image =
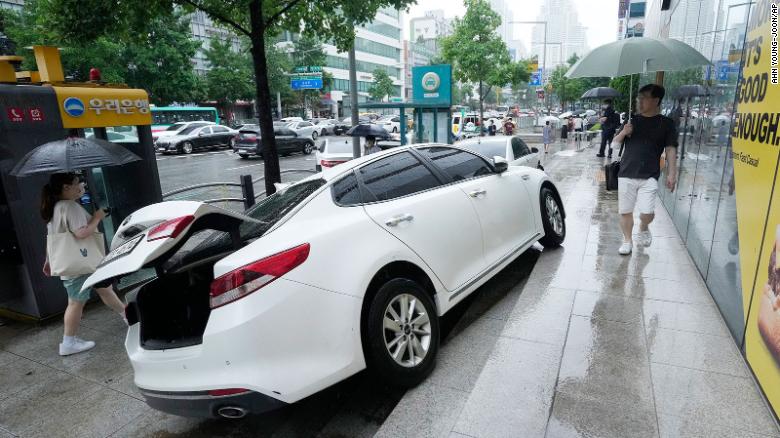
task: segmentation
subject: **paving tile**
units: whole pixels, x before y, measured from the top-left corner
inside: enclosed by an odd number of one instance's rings
[[[537,283],[529,283],[518,301],[512,313],[509,317],[502,333],[503,336],[562,346],[565,340],[568,326],[568,322],[576,291],[543,286]]]
[[[731,336],[719,312],[714,304],[707,303],[691,304],[648,299],[643,302],[643,310],[646,326],[648,330],[659,328],[687,331],[726,337]]]
[[[21,357],[15,354],[8,352],[0,350],[0,367],[11,363],[15,361],[20,359]]]
[[[656,363],[651,364],[656,407],[659,415],[677,415],[687,422],[693,421],[711,425],[773,436],[779,436],[777,427],[759,394],[754,382],[750,379]]]
[[[73,404],[60,410],[53,410],[49,412],[49,420],[33,424],[23,432],[23,436],[38,437],[49,437],[55,435],[74,437],[106,437],[117,431],[147,410],[146,403],[108,388],[102,388],[97,391],[81,399],[79,403]]]
[[[120,376],[109,383],[109,387],[115,390],[143,401],[143,397],[140,392],[140,391],[134,382],[134,373],[135,372],[131,371],[127,373]]]
[[[46,364],[60,359],[61,358],[58,354],[58,346],[62,342],[63,330],[61,323],[51,323],[44,326],[32,328],[23,332],[14,338],[9,340],[3,348],[5,350],[35,361]],[[101,333],[86,327],[80,327],[77,335],[81,338],[88,340],[92,340],[100,337]]]
[[[427,379],[436,384],[463,391],[469,391],[474,385],[498,337],[488,331],[484,330],[484,326],[477,326],[464,330],[456,335],[451,337],[444,343],[440,347],[436,366],[431,374]],[[500,320],[495,321],[504,324]]]
[[[602,400],[594,400],[565,393],[556,393],[553,408],[546,431],[546,438],[572,438],[576,437],[609,438],[626,438],[658,437],[657,424],[654,411],[646,406],[628,405],[623,405]]]
[[[0,418],[0,427],[20,434],[31,425],[51,419],[51,413],[64,411],[71,407],[85,397],[101,389],[100,385],[86,381],[63,372],[56,372],[52,377],[43,379],[28,386],[23,390],[5,399],[0,402],[0,410],[3,414]]]
[[[696,419],[692,418],[687,418],[675,415],[661,414],[658,418],[661,438],[698,438],[702,437],[713,438],[731,438],[735,437],[746,438],[766,438],[771,435],[756,434],[748,432],[744,430],[733,429],[717,425],[703,423]]]
[[[635,323],[641,321],[642,317],[642,300],[635,298],[614,295],[603,293],[588,291],[577,291],[572,314],[592,318],[597,318],[628,323]]]
[[[575,395],[579,398],[583,398],[652,408],[652,385],[642,323],[629,324],[601,319],[592,319],[573,316],[571,322],[560,368],[557,391]]]
[[[52,368],[25,358],[17,360],[0,367],[0,398],[4,398],[21,392],[37,384],[42,384],[61,373]]]
[[[97,336],[91,339],[96,342],[96,348],[83,353],[64,357],[57,356],[48,362],[49,366],[101,384],[110,384],[132,370],[122,339],[114,334],[102,332],[97,332]]]
[[[555,380],[560,359],[560,347],[514,339],[500,338],[492,352],[489,359],[456,424],[454,431],[476,437],[515,436],[521,431],[524,436],[543,436],[548,414],[552,401]]]
[[[748,377],[747,370],[742,357],[737,351],[733,341],[730,337],[726,337],[666,329],[648,329],[647,338],[651,361],[661,363],[686,367],[707,371],[722,373],[740,377]]]
[[[424,383],[406,393],[404,397],[395,408],[393,412],[385,421],[375,436],[380,438],[411,437],[447,437],[454,426],[456,421],[468,398],[469,394],[465,392],[424,382]]]
[[[127,326],[122,318],[112,310],[101,303],[94,303],[89,306],[85,310],[82,318],[81,325],[97,331],[114,334],[119,338],[124,339],[127,332]]]

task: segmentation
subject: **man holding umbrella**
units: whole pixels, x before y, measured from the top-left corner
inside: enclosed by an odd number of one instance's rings
[[[610,144],[608,155],[610,159],[612,156],[612,148],[611,144],[619,124],[620,118],[612,106],[612,100],[608,98],[605,102],[605,107],[603,111],[602,116],[599,120],[601,123],[601,144],[597,157],[604,157],[606,145]]]
[[[660,174],[660,157],[665,151],[668,165],[666,183],[670,191],[674,191],[676,180],[677,133],[672,119],[660,114],[660,106],[666,90],[660,85],[648,84],[640,89],[637,98],[637,109],[640,114],[635,114],[614,139],[613,146],[625,142],[625,150],[623,154],[618,175],[618,205],[620,216],[620,223],[623,234],[623,242],[618,251],[622,255],[631,254],[633,245],[632,234],[634,222],[633,212],[638,209],[640,213],[640,230],[637,243],[641,246],[651,246],[652,236],[648,225],[653,221]]]

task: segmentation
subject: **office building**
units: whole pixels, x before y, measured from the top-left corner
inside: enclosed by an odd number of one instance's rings
[[[547,76],[557,65],[564,65],[569,58],[576,53],[580,57],[588,51],[586,29],[579,21],[575,5],[572,0],[545,0],[536,21],[545,21],[547,24],[546,51],[543,47],[545,38],[545,27],[542,23],[535,25],[532,33],[531,54],[537,55],[540,63],[546,63],[547,70],[544,75]]]
[[[646,0],[619,0],[618,13],[618,39],[634,37],[643,37],[645,28],[645,20]]]

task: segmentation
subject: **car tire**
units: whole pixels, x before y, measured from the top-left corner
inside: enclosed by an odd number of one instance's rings
[[[242,159],[248,159],[249,157],[249,155],[247,154],[239,154],[239,157]]]
[[[302,152],[305,155],[310,155],[314,149],[314,144],[309,142],[308,142],[304,144]]]
[[[412,387],[424,380],[433,370],[439,345],[439,321],[434,303],[429,294],[416,282],[403,278],[395,278],[382,285],[373,298],[366,316],[363,334],[363,343],[367,364],[370,370],[383,380],[391,384],[407,388]],[[410,307],[413,301],[415,305],[411,316],[400,310],[406,302]],[[387,327],[385,323],[386,315],[389,320],[400,322],[396,325],[397,331]],[[401,321],[394,316],[406,319]],[[393,353],[397,355],[395,359]]]
[[[181,151],[186,154],[191,154],[193,151],[193,145],[189,142],[185,142],[181,147]]]
[[[558,198],[550,187],[541,187],[540,196],[542,221],[545,234],[539,241],[544,247],[551,248],[560,246],[564,242],[566,231],[566,226],[563,214],[563,210]]]

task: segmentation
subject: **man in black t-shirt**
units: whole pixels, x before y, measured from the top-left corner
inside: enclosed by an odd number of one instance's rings
[[[634,221],[633,216],[635,208],[640,211],[640,227],[637,244],[643,246],[650,246],[652,242],[652,235],[648,227],[653,220],[660,173],[660,157],[666,151],[667,170],[666,185],[673,192],[676,182],[677,131],[673,120],[660,114],[660,105],[665,93],[663,86],[650,84],[641,88],[637,96],[637,112],[614,139],[613,147],[625,141],[625,150],[623,154],[618,175],[618,199],[621,227],[624,238],[618,252],[622,255],[630,254],[633,246],[632,235]]]

